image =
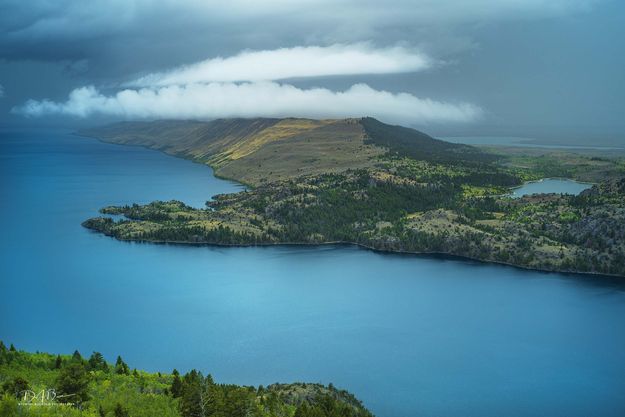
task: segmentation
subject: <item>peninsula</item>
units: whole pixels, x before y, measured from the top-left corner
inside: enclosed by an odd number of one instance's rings
[[[441,141],[413,129],[385,124],[371,117],[335,120],[285,119],[221,119],[209,122],[184,121],[126,122],[78,132],[107,142],[148,147],[212,166],[216,175],[246,184],[249,189],[233,194],[213,196],[204,209],[192,208],[179,201],[157,201],[149,204],[102,208],[103,216],[86,220],[83,226],[121,240],[218,245],[256,245],[350,243],[381,251],[413,253],[440,253],[534,269],[625,276],[625,161],[621,158],[601,157],[561,151],[510,153]],[[543,194],[514,199],[509,196],[510,190],[526,181],[555,176],[595,182],[596,186],[579,195]],[[123,220],[112,220],[111,214],[125,216]]]

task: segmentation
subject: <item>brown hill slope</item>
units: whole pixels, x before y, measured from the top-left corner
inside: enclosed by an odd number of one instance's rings
[[[374,165],[377,161],[376,157],[388,152],[413,158],[443,162],[482,162],[490,160],[491,156],[471,147],[440,141],[413,129],[385,124],[371,118],[328,120],[316,120],[295,118],[275,119],[259,118],[239,119],[220,119],[208,122],[181,121],[124,122],[98,128],[83,130],[79,134],[98,138],[107,142],[143,146],[211,165],[217,175],[253,185],[302,175],[341,171],[351,168],[362,168]]]

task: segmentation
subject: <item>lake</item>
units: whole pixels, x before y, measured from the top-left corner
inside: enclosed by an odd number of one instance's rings
[[[98,349],[112,362],[119,353],[131,366],[153,371],[197,368],[223,382],[247,384],[300,381],[331,383],[355,393],[378,417],[601,416],[623,416],[625,411],[625,287],[623,280],[528,271],[449,258],[382,254],[347,246],[238,248],[195,247],[121,242],[86,230],[79,225],[103,206],[175,198],[199,207],[213,194],[241,190],[240,185],[214,178],[207,167],[141,148],[112,145],[51,130],[4,131],[0,136],[0,339],[21,349],[69,353],[78,348],[85,356]]]
[[[514,189],[511,196],[517,198],[527,195],[546,193],[556,193],[577,195],[583,191],[592,187],[592,184],[580,182],[568,179],[552,178],[548,178],[540,180],[528,182],[521,186]]]

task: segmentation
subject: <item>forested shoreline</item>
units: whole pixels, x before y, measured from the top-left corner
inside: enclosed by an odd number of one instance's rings
[[[349,174],[310,178],[308,182],[293,182],[227,195],[217,196],[207,209],[195,209],[176,201],[107,208],[102,209],[103,214],[124,215],[125,219],[116,221],[106,216],[86,220],[83,226],[122,240],[152,242],[244,246],[287,244],[320,244],[337,243],[354,244],[379,251],[409,253],[438,253],[541,270],[625,276],[625,206],[623,179],[605,182],[577,196],[552,194],[532,196],[516,199],[466,194],[466,189],[452,184],[435,187],[418,184],[404,184],[401,179],[381,180],[365,171]]]

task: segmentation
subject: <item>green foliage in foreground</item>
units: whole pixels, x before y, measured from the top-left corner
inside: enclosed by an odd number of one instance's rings
[[[26,416],[107,417],[332,417],[373,417],[354,396],[345,391],[317,384],[274,384],[265,388],[220,384],[215,383],[210,375],[206,376],[194,369],[182,376],[175,369],[171,374],[151,373],[135,370],[131,371],[122,358],[118,357],[115,365],[107,363],[99,352],[95,352],[86,360],[77,351],[72,355],[53,355],[46,353],[29,353],[16,350],[12,345],[9,349],[0,341],[0,417]]]

